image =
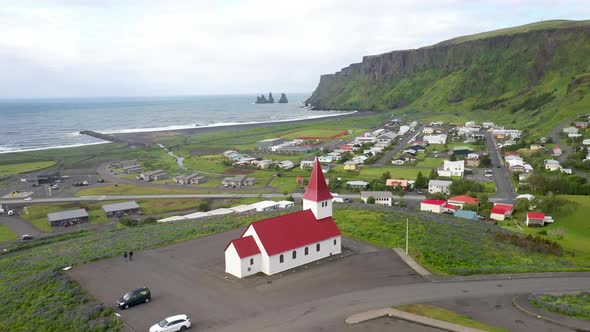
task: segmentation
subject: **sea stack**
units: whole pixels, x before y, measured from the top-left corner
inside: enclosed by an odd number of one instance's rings
[[[269,103],[271,104],[275,102],[274,99],[273,95],[272,97],[272,92],[270,92],[268,96],[268,100],[263,93],[261,96],[257,97],[256,103],[259,104],[265,104]],[[281,101],[284,95],[285,94],[282,94],[281,99]],[[285,99],[286,101],[286,96]]]
[[[274,99],[272,95],[272,92],[269,92],[268,103],[274,103]]]
[[[262,94],[261,96],[257,97],[256,103],[259,104],[263,104],[268,103],[268,102],[265,96]]]
[[[278,102],[279,103],[288,103],[288,100],[285,94],[283,93],[281,93],[281,96]]]

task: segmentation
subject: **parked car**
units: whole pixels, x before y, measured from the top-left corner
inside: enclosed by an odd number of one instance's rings
[[[98,180],[97,178],[97,183],[103,183],[106,181],[104,179],[100,178]]]
[[[346,203],[352,203],[353,201],[353,200],[349,198],[345,198],[344,201]]]
[[[184,314],[180,314],[182,315],[177,315],[169,317],[150,327],[149,332],[164,332],[183,331],[191,327],[191,321],[189,317]]]
[[[25,241],[28,240],[32,240],[33,238],[34,237],[28,234],[26,234],[21,236],[21,240]]]
[[[89,182],[85,180],[85,181],[82,182],[82,185],[85,186],[89,185]]]
[[[31,197],[28,197],[24,198],[24,201],[30,201],[33,199]]]
[[[145,287],[141,287],[131,291],[122,296],[117,302],[117,306],[123,309],[127,309],[132,306],[142,303],[146,303],[150,302],[151,298],[151,293],[149,288]]]

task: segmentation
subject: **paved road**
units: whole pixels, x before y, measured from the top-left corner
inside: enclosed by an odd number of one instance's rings
[[[31,235],[37,237],[43,234],[43,233],[36,229],[33,225],[17,216],[0,215],[0,224],[4,225],[8,227],[20,237],[25,234]]]
[[[561,141],[559,135],[562,129],[568,125],[573,120],[577,118],[577,115],[561,123],[552,129],[550,133],[550,136],[555,144],[559,145],[562,151],[562,155],[558,157],[559,162],[561,163],[565,162],[573,151],[572,147],[568,145]],[[587,179],[590,179],[590,175],[587,174],[578,170],[573,169],[574,174]]]
[[[500,151],[495,144],[496,144],[491,132],[486,132],[486,147],[488,151],[488,155],[491,161],[491,165],[497,189],[495,196],[494,194],[495,201],[501,201],[512,202],[517,195],[510,178],[510,175],[507,168],[503,166],[503,163],[500,155]]]
[[[390,161],[393,157],[396,154],[403,150],[403,148],[407,145],[409,141],[417,136],[422,132],[423,126],[419,126],[415,128],[416,134],[412,135],[408,135],[391,150],[382,156],[378,161],[373,164],[375,166],[383,166],[390,163]]]
[[[484,281],[417,284],[381,287],[363,291],[352,292],[308,302],[285,308],[280,308],[261,313],[247,320],[241,320],[230,325],[214,331],[321,331],[320,327],[333,326],[339,322],[343,322],[349,315],[373,309],[402,304],[431,302],[449,299],[464,299],[536,292],[579,290],[590,290],[590,277],[557,277],[555,278],[542,278]]]

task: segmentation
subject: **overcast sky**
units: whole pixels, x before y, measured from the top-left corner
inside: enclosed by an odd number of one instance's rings
[[[316,87],[321,74],[335,72],[351,63],[360,61],[364,55],[425,46],[453,37],[549,19],[590,19],[590,7],[587,0],[556,1],[534,0],[461,1],[457,0],[418,1],[370,0],[218,0],[214,1],[184,0],[0,0],[0,98],[112,96],[130,96],[258,93],[267,91],[310,92]]]

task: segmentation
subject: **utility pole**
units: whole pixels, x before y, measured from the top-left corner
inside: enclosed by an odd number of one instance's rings
[[[408,254],[409,237],[409,220],[407,217],[406,224],[406,249],[405,251],[407,256]]]

